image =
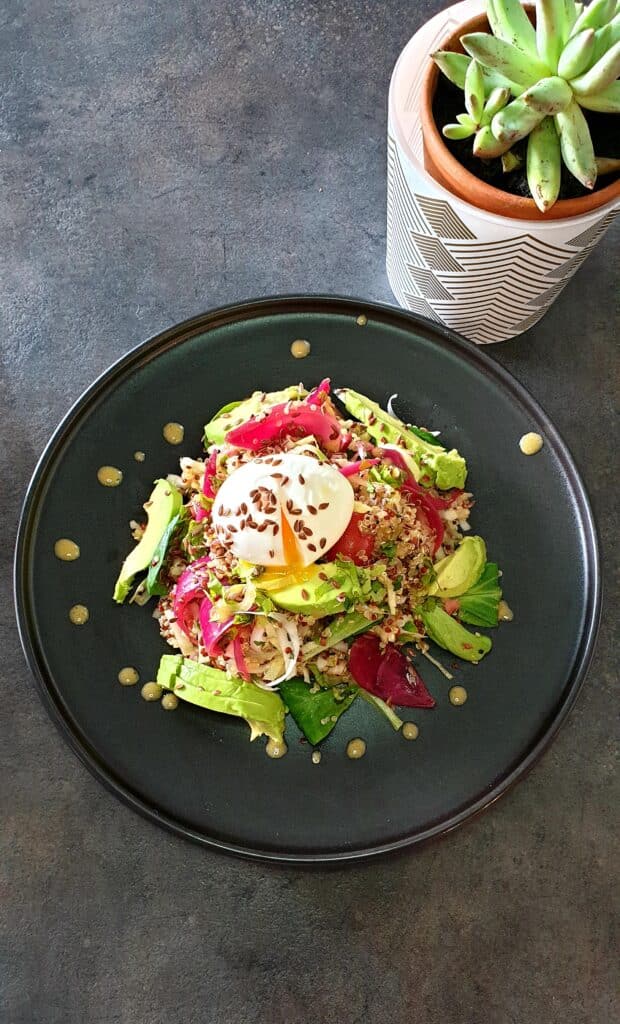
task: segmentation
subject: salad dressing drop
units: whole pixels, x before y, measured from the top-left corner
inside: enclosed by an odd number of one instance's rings
[[[87,607],[78,603],[72,607],[69,612],[69,620],[75,625],[83,625],[89,620],[89,611]]]
[[[66,538],[62,538],[57,540],[54,546],[54,553],[57,558],[64,561],[73,561],[79,558],[80,554],[80,547],[73,541]]]
[[[461,686],[453,686],[449,692],[449,698],[451,703],[455,706],[461,706],[467,701],[468,695],[466,689]]]
[[[279,759],[285,756],[288,750],[287,744],[283,741],[279,742],[272,739],[269,739],[266,745],[265,750],[268,757],[274,759]]]
[[[165,424],[162,432],[165,439],[170,445],[178,445],[182,443],[184,438],[184,427],[180,423],[174,422],[170,422]]]
[[[530,456],[537,454],[543,448],[543,439],[540,434],[533,432],[529,432],[522,436],[519,442],[519,446],[523,454]]]
[[[101,466],[97,472],[97,477],[100,484],[106,487],[116,487],[122,482],[123,476],[122,471],[115,467],[104,465],[106,466]]]
[[[360,759],[366,754],[366,745],[365,740],[358,738],[349,741],[346,750],[347,757],[351,759]]]

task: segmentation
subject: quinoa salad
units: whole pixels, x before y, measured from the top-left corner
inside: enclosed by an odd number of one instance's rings
[[[327,737],[356,699],[364,700],[398,731],[403,725],[399,709],[433,709],[437,700],[419,673],[420,662],[431,661],[450,679],[450,673],[429,646],[429,640],[453,656],[475,665],[491,650],[491,638],[478,629],[498,626],[501,596],[498,564],[488,560],[485,541],[470,530],[469,519],[473,504],[464,457],[434,433],[397,419],[390,399],[386,408],[346,386],[333,391],[328,379],[309,389],[299,385],[229,403],[205,425],[203,458],[181,457],[179,474],[158,480],[145,506],[147,522],[133,525],[136,545],[124,562],[113,593],[117,603],[156,601],[154,617],[172,652],[162,656],[156,681],[162,692],[210,711],[236,716],[249,724],[251,740],[265,734],[275,757],[286,751],[285,730],[289,714],[307,741],[315,746]]]

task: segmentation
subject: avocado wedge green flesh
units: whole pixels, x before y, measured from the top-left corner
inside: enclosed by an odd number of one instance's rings
[[[491,650],[492,642],[490,638],[479,634],[474,634],[465,629],[461,624],[445,612],[438,603],[429,601],[421,609],[420,614],[428,636],[442,648],[449,651],[464,660],[476,664]]]
[[[205,445],[216,444],[222,444],[230,431],[245,423],[253,417],[273,406],[302,397],[302,393],[298,386],[291,386],[281,391],[266,393],[258,391],[254,393],[246,400],[239,402],[231,402],[218,411],[215,415],[205,426],[204,431]]]
[[[209,710],[242,718],[249,724],[252,732],[251,739],[263,734],[278,742],[283,740],[285,716],[285,705],[277,693],[259,687],[253,683],[247,683],[239,678],[229,678],[225,672],[177,655],[162,655],[156,681],[164,688],[172,691],[180,699]]]
[[[486,563],[486,546],[484,540],[478,536],[469,536],[464,538],[458,548],[449,555],[442,559],[434,565],[435,579],[429,588],[429,594],[444,598],[456,597],[462,595],[472,587],[480,577]]]
[[[455,448],[449,451],[438,443],[430,443],[423,438],[423,431],[415,433],[402,422],[385,411],[375,402],[363,395],[348,388],[336,390],[338,396],[351,416],[363,423],[372,439],[379,444],[390,444],[407,449],[412,455],[420,469],[429,476],[430,482],[440,489],[464,488],[467,476],[467,467],[464,459]]]
[[[279,589],[269,589],[269,597],[278,607],[296,614],[307,614],[316,617],[322,617],[339,613],[344,610],[344,601],[338,598],[339,593],[351,597],[351,580],[335,563],[309,565],[303,572],[303,581],[292,583]],[[260,577],[256,583],[260,590]]]
[[[351,611],[329,625],[322,635],[324,643],[310,642],[304,646],[304,657],[308,660],[327,650],[343,640],[348,640],[367,631],[378,623],[382,619],[370,620],[359,612]]]
[[[148,521],[142,538],[124,561],[114,589],[113,598],[118,603],[123,603],[129,592],[136,574],[148,568],[162,538],[171,520],[180,512],[182,500],[180,492],[166,480],[160,479],[155,482],[155,486],[147,502],[144,507],[147,513]]]

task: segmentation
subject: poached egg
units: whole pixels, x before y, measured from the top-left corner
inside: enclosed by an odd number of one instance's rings
[[[312,564],[335,544],[349,524],[353,510],[354,494],[351,484],[335,467],[306,455],[291,453],[281,453],[256,458],[235,470],[219,488],[213,505],[212,518],[218,540],[240,559],[252,564],[268,567],[304,567]]]

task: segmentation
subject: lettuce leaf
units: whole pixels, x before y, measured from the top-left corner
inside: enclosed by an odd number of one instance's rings
[[[458,617],[463,621],[473,625],[493,627],[498,625],[498,611],[502,593],[499,583],[499,573],[497,563],[487,563],[477,582],[464,594],[458,598],[459,604]]]

